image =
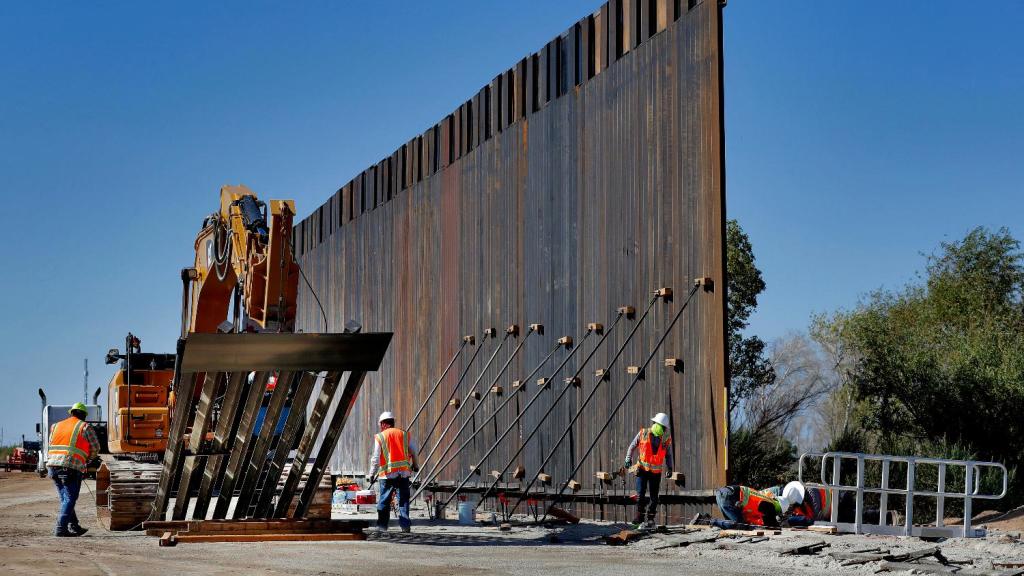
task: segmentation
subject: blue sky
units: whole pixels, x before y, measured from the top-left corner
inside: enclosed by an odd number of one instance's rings
[[[91,360],[91,388],[104,385],[111,374],[101,357],[131,330],[142,338],[144,350],[171,351],[178,329],[179,269],[191,263],[194,237],[224,183],[245,183],[266,197],[294,198],[304,215],[360,170],[442,117],[496,75],[601,4],[596,0],[458,2],[151,3],[5,3],[0,6],[0,196],[4,200],[0,253],[9,270],[0,280],[7,322],[0,334],[1,422],[6,440],[33,430],[41,385],[56,403],[80,399],[82,357]],[[769,339],[806,326],[809,314],[851,305],[868,290],[905,283],[923,263],[921,254],[977,225],[1005,226],[1024,239],[1024,64],[1024,2],[774,2],[733,0],[725,10],[726,121],[728,212],[748,230],[768,286],[751,329]]]

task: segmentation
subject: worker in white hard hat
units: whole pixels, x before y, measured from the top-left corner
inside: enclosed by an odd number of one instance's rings
[[[639,527],[654,528],[662,476],[664,472],[671,475],[673,467],[672,442],[671,436],[668,432],[670,418],[664,413],[659,413],[651,418],[651,426],[640,429],[627,450],[624,465],[627,470],[632,468],[634,454],[637,454],[636,485],[638,504],[633,523]]]
[[[398,498],[399,524],[402,532],[411,532],[411,522],[409,514],[410,498],[410,478],[416,466],[415,455],[416,448],[410,440],[407,432],[396,427],[394,414],[388,410],[380,414],[378,421],[380,432],[375,435],[366,478],[371,482],[374,477],[378,478],[377,528],[381,531],[387,531],[390,518],[391,502],[397,491]]]
[[[737,523],[749,525],[778,527],[781,520],[790,518],[792,509],[803,503],[806,489],[802,483],[794,481],[785,485],[780,493],[769,491],[763,491],[740,485],[725,486],[716,491],[716,497],[719,507],[726,519],[713,521],[714,525],[723,528],[735,528]]]

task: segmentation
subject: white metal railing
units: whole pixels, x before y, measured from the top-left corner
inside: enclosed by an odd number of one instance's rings
[[[843,531],[852,532],[912,536],[953,537],[957,536],[970,537],[984,536],[984,531],[971,528],[972,501],[980,499],[1002,499],[1007,492],[1008,474],[1004,465],[994,462],[883,455],[843,452],[803,453],[799,460],[799,480],[809,486],[816,486],[828,489],[831,495],[830,523]],[[935,524],[928,526],[913,525],[914,497],[931,497],[936,499],[936,513]],[[1002,472],[1002,491],[998,494],[982,494],[979,480],[983,469],[994,469]],[[946,498],[963,499],[963,525],[949,526],[944,525],[944,510]],[[888,499],[891,494],[905,497],[905,516],[902,526],[889,525],[887,521],[888,511]],[[916,472],[920,465],[935,466],[937,470],[936,490],[917,490],[915,486]],[[854,522],[839,522],[839,497],[842,492],[856,492],[856,500]],[[879,520],[877,524],[864,522],[864,493],[880,494]],[[947,470],[963,468],[964,488],[962,492],[946,491]],[[808,460],[821,458],[821,483],[808,482],[804,480],[805,464]],[[893,463],[906,464],[906,485],[902,488],[890,487],[890,471]],[[865,486],[865,465],[869,462],[879,462],[881,467],[880,486]],[[856,465],[856,480],[854,484],[842,484],[843,461],[854,461]],[[826,476],[830,469],[832,474],[831,483]]]

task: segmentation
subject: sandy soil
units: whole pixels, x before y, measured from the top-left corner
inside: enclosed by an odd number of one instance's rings
[[[605,523],[585,523],[569,528],[519,528],[503,533],[490,526],[460,527],[450,523],[431,525],[424,521],[416,522],[414,537],[372,538],[365,542],[330,542],[243,544],[183,544],[173,548],[158,548],[157,540],[139,533],[111,533],[97,526],[88,488],[83,488],[78,514],[90,533],[78,539],[50,537],[57,502],[51,483],[30,473],[0,473],[0,574],[61,574],[72,576],[91,574],[203,574],[235,576],[239,574],[400,574],[404,576],[447,574],[577,574],[589,576],[635,574],[639,569],[649,574],[703,574],[776,576],[780,574],[873,574],[878,566],[844,567],[824,555],[802,557],[778,556],[773,550],[800,543],[826,539],[835,550],[853,550],[879,546],[903,551],[923,546],[919,540],[860,536],[818,536],[790,532],[747,550],[718,550],[711,544],[656,550],[666,542],[652,537],[622,548],[604,545],[600,538],[623,527]],[[1016,535],[996,534],[985,539],[945,541],[942,546],[948,557],[973,561],[976,567],[989,567],[992,560],[1024,559],[1024,546]],[[553,535],[561,543],[549,543]]]

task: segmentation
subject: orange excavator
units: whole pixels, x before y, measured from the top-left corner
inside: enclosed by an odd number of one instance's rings
[[[181,332],[174,355],[142,352],[140,339],[129,333],[123,352],[112,348],[107,355],[107,364],[120,364],[108,386],[108,453],[97,473],[97,517],[112,530],[139,528],[145,520],[170,519],[295,518],[329,515],[331,487],[326,467],[367,373],[378,369],[389,345],[391,333],[363,333],[357,321],[347,322],[343,333],[295,333],[298,278],[303,274],[294,258],[292,226],[295,209],[292,200],[261,201],[245,186],[226,186],[221,189],[219,209],[205,218],[194,245],[194,266],[182,270]]]
[[[195,242],[195,259],[193,267],[183,269],[182,339],[190,333],[265,332],[294,332],[299,268],[293,258],[291,229],[296,206],[292,200],[260,201],[249,188],[240,185],[221,187],[219,210],[206,217]],[[106,357],[107,364],[121,364],[108,384],[108,444],[110,453],[116,458],[149,461],[159,460],[167,446],[171,409],[175,400],[171,386],[175,371],[176,354],[142,353],[140,339],[129,332],[123,353],[111,348]],[[271,390],[274,383],[272,378],[268,385]]]

